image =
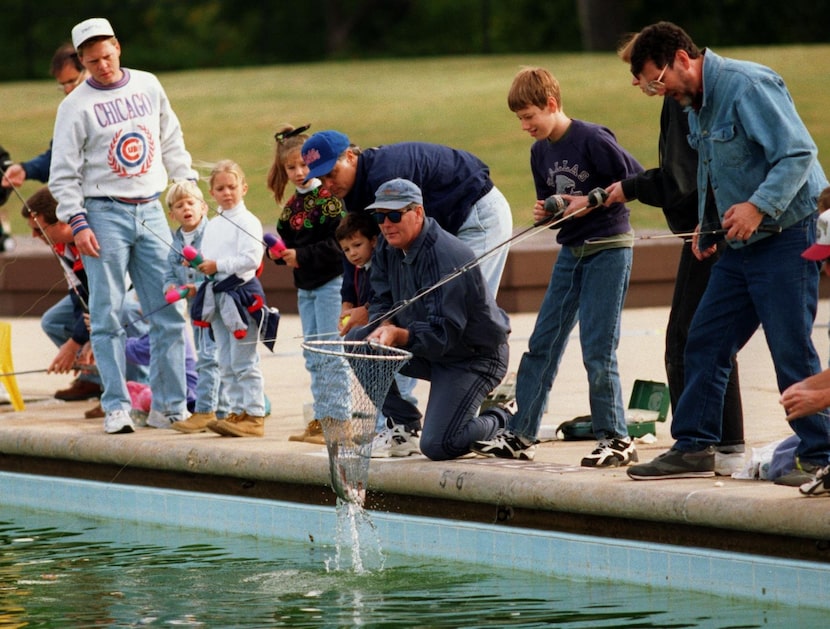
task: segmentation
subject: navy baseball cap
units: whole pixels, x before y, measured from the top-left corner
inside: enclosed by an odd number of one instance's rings
[[[316,177],[324,176],[331,172],[340,155],[350,146],[349,138],[340,132],[332,130],[326,130],[314,134],[303,144],[301,152],[303,160],[309,169],[307,180]]]

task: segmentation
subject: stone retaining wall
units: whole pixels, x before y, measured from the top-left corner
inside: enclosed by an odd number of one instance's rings
[[[65,294],[65,282],[55,258],[51,256],[42,244],[18,236],[18,245],[14,252],[0,254],[0,316],[39,316]],[[557,257],[558,247],[543,246],[537,238],[533,243],[521,243],[510,250],[498,297],[499,304],[508,312],[532,312],[537,310],[545,291],[552,267]],[[635,245],[631,280],[625,308],[669,306],[671,302],[676,270],[681,248],[680,242],[672,239],[639,242]],[[297,313],[297,300],[290,269],[265,261],[261,278],[269,305],[278,307],[282,313],[293,314]],[[822,296],[830,294],[830,278],[822,277]]]

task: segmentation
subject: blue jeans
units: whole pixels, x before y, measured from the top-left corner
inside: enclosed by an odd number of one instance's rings
[[[314,401],[314,419],[322,419],[328,417],[344,421],[350,417],[350,370],[346,360],[335,360],[304,349],[305,366],[311,377],[311,390]],[[298,289],[298,307],[304,339],[329,341],[339,339],[337,328],[341,305],[340,289],[343,278],[339,276],[312,290]],[[330,347],[331,350],[336,351],[338,347]]]
[[[126,385],[125,330],[119,319],[122,302],[127,291],[126,280],[128,271],[149,324],[151,352],[149,382],[153,397],[153,409],[166,413],[184,414],[186,406],[184,319],[180,311],[166,303],[162,283],[171,236],[163,209],[158,201],[135,205],[102,198],[86,198],[85,204],[88,222],[101,246],[99,257],[83,256],[90,287],[91,338],[94,354],[104,388],[101,403],[106,413],[121,409],[129,411],[132,406]]]
[[[195,413],[206,413],[215,412],[218,416],[223,417],[229,413],[229,402],[225,387],[221,387],[217,347],[216,342],[211,338],[210,329],[193,325],[193,336],[196,353],[196,369],[197,377]]]
[[[139,338],[149,333],[150,326],[143,316],[142,309],[135,290],[128,290],[122,303],[120,317],[121,323],[125,330],[127,338]],[[125,376],[127,380],[147,384],[149,380],[149,369],[147,365],[136,364],[128,361],[126,365]]]
[[[810,336],[817,309],[819,266],[799,256],[814,240],[816,218],[812,215],[779,234],[739,249],[727,248],[713,268],[708,286],[692,321],[685,352],[686,384],[673,417],[671,427],[676,450],[698,451],[721,440],[723,399],[731,367],[731,357],[743,347],[761,324],[771,354],[780,391],[820,371],[822,366]],[[801,460],[823,466],[830,462],[830,425],[824,412],[795,420],[789,423],[801,440],[797,453]]]
[[[216,345],[217,356],[222,357],[219,361],[219,373],[221,380],[221,387],[227,394],[229,412],[237,414],[244,412],[252,416],[265,417],[265,407],[264,382],[260,364],[260,359],[257,349],[259,341],[259,332],[256,321],[251,315],[247,315],[247,329],[245,337],[238,339],[234,337],[232,331],[227,328],[220,317],[216,317],[211,323]]]
[[[547,397],[555,378],[571,332],[578,321],[583,362],[588,375],[590,407],[593,431],[597,439],[627,436],[627,431],[616,352],[619,343],[621,311],[629,283],[632,260],[632,248],[607,249],[586,257],[578,257],[567,247],[563,247],[559,254],[532,333],[527,351],[523,354],[517,374],[516,393],[517,410],[508,427],[511,431],[529,439],[536,439]]]
[[[512,234],[512,213],[508,202],[502,193],[495,187],[473,205],[471,212],[467,219],[461,226],[456,236],[470,247],[477,257],[510,238]],[[508,254],[508,247],[504,246],[480,263],[482,274],[494,297],[496,297]]]

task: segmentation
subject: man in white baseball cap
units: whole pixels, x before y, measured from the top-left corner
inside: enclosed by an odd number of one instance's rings
[[[56,118],[49,188],[58,203],[57,217],[72,228],[75,244],[83,260],[90,286],[91,340],[103,387],[104,430],[108,433],[133,433],[130,396],[126,386],[124,358],[126,333],[112,304],[123,304],[127,290],[126,279],[128,269],[144,312],[151,313],[149,334],[153,347],[165,347],[165,352],[152,352],[148,379],[154,399],[146,425],[164,429],[187,417],[185,371],[184,318],[177,308],[165,308],[162,268],[166,263],[171,234],[159,196],[171,180],[197,180],[178,119],[159,80],[151,73],[121,66],[121,47],[108,20],[96,17],[81,22],[72,29],[71,36],[79,58],[90,76],[62,101]]]

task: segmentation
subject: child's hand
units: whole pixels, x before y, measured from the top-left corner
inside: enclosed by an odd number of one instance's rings
[[[294,268],[299,268],[296,249],[285,249],[282,253],[281,258],[287,266]]]
[[[341,336],[344,336],[350,330],[353,328],[362,326],[368,323],[368,309],[364,306],[354,308],[346,309],[341,313],[341,315],[338,326],[338,330]]]
[[[594,207],[589,207],[589,196],[584,196],[564,195],[563,193],[562,197],[568,204],[563,216],[566,217],[576,214],[579,216],[585,216],[595,209]]]
[[[197,267],[199,271],[208,276],[214,275],[217,271],[217,265],[215,260],[205,260]]]

